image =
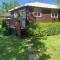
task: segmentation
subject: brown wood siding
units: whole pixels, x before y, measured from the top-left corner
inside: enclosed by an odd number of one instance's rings
[[[59,22],[60,20],[60,19],[56,18],[51,18],[51,12],[47,13],[49,12],[44,12],[43,10],[42,15],[42,17],[35,17],[34,19],[32,11],[29,17],[29,21],[32,21],[30,22],[34,21],[38,22],[36,21],[41,22],[47,22],[45,23],[50,22]]]
[[[57,19],[56,17],[55,19],[51,18],[51,11],[50,10],[52,9],[42,8],[42,17],[37,17],[37,18],[33,16],[33,14],[31,10],[33,10],[34,7],[28,6],[26,7],[21,8],[22,11],[22,9],[26,8],[30,10],[31,11],[27,16],[30,23],[37,22],[35,21],[44,22],[59,22],[60,20],[60,10],[59,13],[59,18]],[[17,11],[21,10],[20,9],[15,10]],[[13,12],[14,12],[14,11],[13,10]],[[47,13],[47,11],[48,11],[48,12]]]
[[[55,22],[56,21],[57,23],[58,19],[56,17],[55,19],[51,18],[51,14],[42,14],[42,17],[38,18],[40,17],[36,18],[36,21],[45,22]]]

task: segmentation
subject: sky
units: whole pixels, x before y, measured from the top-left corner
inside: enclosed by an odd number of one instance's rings
[[[52,0],[18,0],[20,4],[21,5],[22,5],[26,3],[35,2],[39,2],[52,4],[57,4]],[[12,0],[0,0],[0,5],[2,2],[3,1],[7,1],[8,2]]]

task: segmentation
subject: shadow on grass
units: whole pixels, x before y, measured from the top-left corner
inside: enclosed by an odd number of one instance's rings
[[[47,52],[47,47],[46,47],[44,42],[41,40],[44,40],[38,37],[34,37],[36,36],[32,37],[31,41],[33,45],[33,50],[35,48],[36,51],[35,51],[39,56],[39,60],[47,60],[51,58],[49,54]],[[46,40],[45,37],[44,39]],[[37,51],[37,49],[38,49],[38,50]]]
[[[24,45],[24,40],[16,37],[10,36],[11,37],[4,36],[0,36],[0,60],[27,60],[26,57],[27,59],[26,55],[27,57],[26,50],[27,50]]]
[[[0,36],[0,60],[28,60],[27,55],[28,57],[27,48],[25,45],[26,45],[26,40],[15,37],[11,36]],[[47,60],[48,57],[49,59],[49,56],[45,54],[42,55],[40,60]]]

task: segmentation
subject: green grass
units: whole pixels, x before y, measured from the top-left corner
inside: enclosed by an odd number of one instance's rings
[[[25,39],[17,38],[19,37],[9,36],[4,36],[0,35],[0,60],[27,60],[27,53],[25,52],[27,52],[26,48],[25,44],[26,46],[25,42],[26,43]],[[60,60],[60,35],[57,35],[53,36],[48,36],[47,40],[44,40],[44,42],[47,48],[47,52],[50,56],[51,57],[47,60]]]
[[[44,41],[46,45],[47,49],[47,51],[50,55],[50,59],[47,60],[60,60],[60,35],[56,35],[54,36],[48,36],[47,40],[45,41]]]
[[[4,36],[0,35],[0,60],[27,60],[26,55],[27,57],[25,44],[24,42],[26,42],[24,40],[13,36],[9,36],[8,38],[8,36]]]

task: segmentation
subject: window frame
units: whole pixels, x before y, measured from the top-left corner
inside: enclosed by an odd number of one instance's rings
[[[33,16],[36,17],[42,17],[42,10],[37,8],[35,8],[33,12]],[[40,12],[40,16],[39,14]],[[36,14],[36,15],[35,16],[35,14]]]
[[[18,18],[18,13],[16,12],[14,12],[13,15],[14,18]]]
[[[56,10],[51,10],[51,18],[58,18],[58,11]],[[54,15],[54,16],[53,17],[53,15]]]

